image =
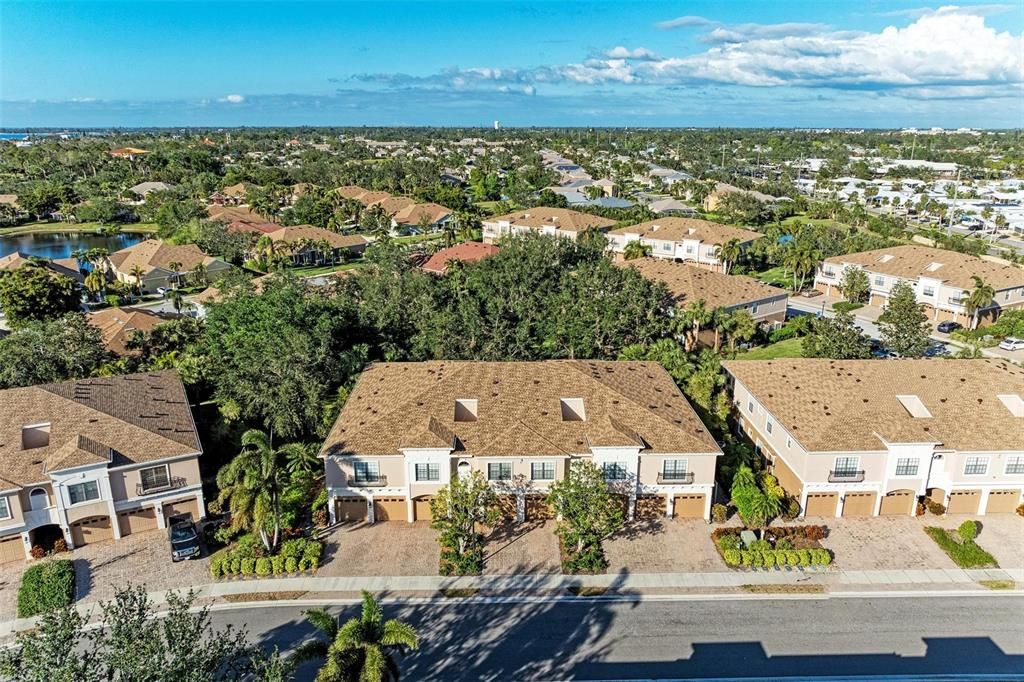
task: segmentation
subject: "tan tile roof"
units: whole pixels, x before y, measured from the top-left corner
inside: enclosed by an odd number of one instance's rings
[[[247,207],[233,206],[226,206],[214,204],[206,207],[207,214],[211,220],[224,223],[242,222],[253,224],[261,224],[267,222],[266,218],[256,213]]]
[[[16,208],[20,208],[20,204],[18,202],[16,194],[0,194],[0,204],[6,204]]]
[[[998,290],[1024,286],[1024,268],[1014,265],[1002,265],[974,256],[953,251],[914,245],[906,245],[831,257],[824,262],[838,264],[845,263],[859,265],[872,272],[908,279],[926,277],[945,282],[952,286],[970,290],[974,285],[972,275],[980,276],[987,283]],[[936,263],[941,267],[933,269]]]
[[[615,221],[569,209],[541,207],[532,208],[486,219],[486,223],[496,223],[500,221],[508,221],[511,225],[539,229],[546,226],[553,226],[560,230],[571,232],[581,232],[591,228],[604,229],[609,228],[615,225]]]
[[[346,185],[336,188],[334,191],[343,197],[349,199],[357,199],[371,191],[362,187],[354,185]]]
[[[721,245],[734,238],[742,243],[752,241],[763,237],[760,233],[732,226],[699,219],[670,216],[612,230],[609,234],[618,235],[629,235],[638,234],[645,238],[669,241],[698,240],[705,243]]]
[[[244,198],[250,186],[247,183],[241,182],[223,188],[220,193],[225,196],[235,198]]]
[[[37,259],[33,260],[31,256],[16,251],[0,258],[0,271],[12,271],[28,264],[42,262],[43,267],[56,274],[65,276],[79,282],[83,281],[83,276],[79,270],[74,259],[59,259],[55,260]]]
[[[422,217],[426,217],[431,225],[438,223],[451,214],[451,210],[439,204],[429,202],[427,203],[414,203],[403,208],[395,213],[393,217],[398,224],[415,226],[419,224]]]
[[[731,307],[767,299],[786,298],[785,292],[746,276],[723,274],[687,264],[676,263],[668,260],[652,258],[642,258],[621,262],[622,266],[635,268],[647,279],[663,282],[667,285],[677,305],[684,306],[691,302],[703,299],[708,308]]]
[[[590,361],[492,362],[435,361],[415,363],[380,363],[369,366],[361,375],[324,445],[323,454],[398,455],[400,447],[442,447],[451,432],[457,444],[456,450],[467,455],[555,455],[590,452],[590,446],[638,445],[650,453],[719,453],[718,446],[668,374],[657,363]],[[582,398],[587,421],[562,421],[561,398]],[[477,399],[477,421],[455,421],[454,408],[456,399]]]
[[[3,390],[0,394],[0,481],[15,485],[26,485],[46,480],[46,471],[100,461],[109,455],[112,467],[201,453],[201,447],[183,387],[175,371],[159,372],[102,378]],[[44,447],[22,450],[22,427],[50,423],[49,444]]]
[[[1024,418],[1014,417],[996,396],[1003,394],[1024,395],[1024,370],[996,360],[860,360],[784,359],[761,361],[729,361],[723,366],[765,406],[807,451],[876,451],[886,449],[879,437],[889,442],[939,442],[941,447],[964,451],[1024,450]],[[917,395],[933,417],[913,418],[897,399],[898,395]]]
[[[407,197],[389,196],[373,203],[381,207],[388,215],[392,215],[417,204],[414,200]]]
[[[90,324],[99,329],[104,347],[111,352],[120,355],[129,354],[126,344],[135,331],[149,332],[156,326],[168,320],[149,310],[138,308],[125,307],[123,308],[109,308],[88,314],[87,319]]]
[[[107,258],[118,271],[130,275],[134,266],[139,265],[146,274],[157,268],[170,270],[169,263],[181,263],[179,272],[188,272],[200,264],[208,266],[218,260],[206,254],[195,244],[171,245],[156,239],[149,239],[111,254]]]
[[[453,260],[464,262],[476,262],[498,253],[499,249],[497,246],[475,242],[467,242],[443,249],[435,253],[421,266],[422,270],[438,274],[443,274],[447,271],[448,263]]]
[[[281,228],[266,235],[274,242],[297,243],[305,240],[314,241],[327,241],[333,248],[340,249],[368,245],[368,239],[361,235],[346,235],[310,225],[299,225]]]

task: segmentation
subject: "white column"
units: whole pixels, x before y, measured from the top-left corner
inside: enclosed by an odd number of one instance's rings
[[[981,494],[981,498],[977,514],[980,515],[986,515],[987,507],[991,490],[989,489],[983,489]]]
[[[329,491],[328,500],[328,509],[330,525],[333,525],[337,523],[336,512],[336,498],[333,493]]]
[[[627,511],[627,519],[630,521],[634,520],[635,516],[635,511],[637,495],[635,490],[630,493]]]
[[[884,494],[880,491],[876,494],[876,498],[874,506],[873,515],[875,516],[879,516],[881,504]]]
[[[667,492],[665,498],[666,496],[665,509],[665,514],[666,518],[673,518],[673,508],[674,494],[671,492]]]
[[[525,505],[526,495],[524,491],[516,491],[516,523],[523,523],[525,520]]]
[[[835,516],[837,518],[842,516],[842,514],[845,502],[845,491],[841,491],[837,497],[837,502]]]
[[[805,518],[805,515],[808,493],[805,487],[801,492],[800,505],[800,518]]]
[[[205,498],[201,486],[196,494],[196,498],[199,511],[200,518],[205,518],[207,510],[205,502]]]
[[[375,523],[375,509],[373,503],[373,499],[372,495],[367,497],[366,502],[368,506],[367,517],[367,522],[371,524]]]
[[[714,495],[714,488],[712,485],[712,489],[705,493],[704,514],[704,519],[710,522],[711,508]]]
[[[23,543],[23,547],[25,554],[26,560],[32,559],[31,552],[32,544],[30,534],[30,532],[26,531],[20,534]]]
[[[407,523],[414,523],[414,506],[413,499],[407,487],[406,494],[407,518]]]
[[[157,521],[158,529],[166,529],[166,520],[165,516],[163,512],[163,506],[162,501],[158,501],[153,504]]]

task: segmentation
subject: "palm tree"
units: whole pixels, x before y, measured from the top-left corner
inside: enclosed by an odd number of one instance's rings
[[[679,326],[684,336],[684,351],[691,352],[696,346],[701,328],[709,323],[712,318],[712,312],[707,309],[703,298],[691,303],[684,308],[681,315],[677,316]]]
[[[994,288],[983,280],[980,276],[973,275],[974,288],[968,296],[965,302],[965,307],[967,312],[972,318],[971,329],[976,329],[979,323],[980,311],[990,305],[993,301],[996,293]]]
[[[130,274],[133,278],[139,296],[141,297],[143,293],[143,285],[144,269],[138,264],[134,264],[130,270]]]
[[[173,261],[168,263],[168,267],[172,272],[172,278],[174,282],[174,288],[176,289],[180,284],[179,276],[179,272],[183,266],[183,264],[177,261]]]
[[[200,262],[195,265],[190,274],[190,278],[194,285],[205,285],[208,280],[208,274],[206,266]]]
[[[272,552],[280,539],[281,508],[281,497],[291,480],[285,464],[289,459],[302,456],[296,450],[304,450],[306,446],[294,442],[275,449],[269,436],[261,431],[253,429],[244,433],[241,440],[243,448],[238,455],[218,471],[216,479],[221,492],[219,498],[222,505],[227,500],[232,515],[231,522],[233,529],[257,532],[266,549]]]
[[[327,659],[316,676],[316,682],[347,682],[354,679],[363,682],[397,682],[401,677],[396,655],[418,648],[419,638],[414,628],[407,623],[393,619],[385,621],[380,606],[369,592],[362,591],[363,604],[361,614],[341,625],[322,609],[306,612],[307,619],[329,640],[312,642],[298,650],[295,655],[298,662],[323,657]]]
[[[649,256],[651,253],[651,247],[638,240],[633,240],[626,244],[623,251],[624,260],[630,260],[642,258]]]
[[[103,273],[97,269],[93,269],[84,279],[84,284],[87,290],[96,297],[100,296],[104,290],[106,285],[106,279]]]
[[[725,308],[720,306],[713,309],[709,323],[715,332],[714,349],[717,353],[721,346],[721,336],[723,332],[727,332],[731,318],[730,312]]]
[[[738,238],[732,238],[717,248],[717,253],[718,257],[722,262],[722,269],[723,273],[728,274],[732,266],[736,263],[740,256],[741,252],[741,244]]]

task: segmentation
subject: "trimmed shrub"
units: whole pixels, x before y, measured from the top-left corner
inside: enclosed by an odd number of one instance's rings
[[[804,534],[807,539],[819,541],[827,536],[827,529],[823,526],[817,525],[812,525],[804,527]]]
[[[284,572],[285,568],[285,558],[279,555],[271,558],[271,562],[272,572],[274,575],[278,575]]]
[[[728,518],[728,509],[724,504],[717,503],[712,506],[711,511],[712,520],[716,523],[724,523]]]
[[[1024,503],[1021,503],[1016,509],[1016,513],[1020,516],[1024,517]]]
[[[809,550],[805,549],[800,549],[798,552],[800,566],[806,567],[811,565],[811,555]]]
[[[17,600],[17,614],[19,618],[27,618],[68,606],[73,602],[75,590],[75,574],[72,562],[68,560],[52,560],[29,566],[23,574]]]
[[[735,535],[724,535],[718,541],[719,547],[723,550],[739,550],[742,546],[742,542],[739,536]]]
[[[946,507],[941,503],[935,501],[929,498],[925,498],[925,505],[928,512],[933,515],[944,515],[946,512]]]
[[[63,553],[69,551],[66,541],[62,537],[55,540],[53,547],[53,553]]]
[[[787,538],[781,538],[776,541],[775,545],[775,549],[780,550],[789,550],[793,549],[793,544],[791,540]]]
[[[762,552],[771,550],[772,548],[771,544],[767,540],[761,539],[753,541],[749,547],[750,550],[758,552]]]
[[[973,542],[976,538],[978,533],[977,528],[977,523],[973,520],[966,520],[958,527],[957,532],[963,542]]]
[[[262,557],[255,560],[255,572],[257,576],[265,577],[270,575],[272,568],[271,559],[267,557]]]
[[[785,552],[787,564],[794,567],[799,565],[800,561],[799,553],[794,550],[789,550]]]
[[[768,568],[774,568],[776,565],[776,554],[774,551],[764,552],[764,566]]]
[[[34,545],[30,550],[30,554],[33,559],[41,559],[46,556],[46,552],[43,547],[38,545]]]
[[[286,557],[285,560],[285,571],[288,573],[295,573],[298,569],[298,562],[296,558],[292,557]]]
[[[722,551],[723,558],[728,566],[739,566],[741,562],[741,552],[737,549],[727,549]]]
[[[748,550],[742,550],[741,553],[741,564],[744,566],[751,566],[753,559],[753,552]]]
[[[249,576],[253,574],[255,569],[255,558],[245,558],[241,560],[241,573],[246,576]]]
[[[235,575],[239,574],[241,571],[241,563],[242,563],[240,559],[233,559],[231,562],[231,573]]]

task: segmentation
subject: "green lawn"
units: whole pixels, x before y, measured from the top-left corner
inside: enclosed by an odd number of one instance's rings
[[[96,232],[106,226],[95,222],[75,223],[33,222],[10,228],[0,228],[0,236],[9,235],[13,236],[37,233],[62,233],[85,232]],[[154,223],[135,223],[122,226],[121,232],[155,233],[160,227]]]
[[[765,271],[756,273],[748,273],[748,276],[752,277],[764,283],[782,286],[788,289],[792,287],[793,280],[792,275],[781,266],[777,266]]]
[[[925,531],[947,554],[960,568],[985,568],[989,567],[998,568],[998,564],[993,556],[978,545],[974,541],[964,542],[954,532],[938,527],[926,527]]]
[[[360,260],[341,264],[317,266],[307,266],[290,268],[290,272],[299,277],[311,277],[364,267],[365,262]]]
[[[792,338],[765,346],[756,348],[744,353],[740,353],[736,355],[736,360],[766,360],[784,358],[792,358],[801,357],[802,347],[802,338]]]
[[[443,233],[436,233],[421,235],[411,235],[399,237],[394,237],[393,242],[401,244],[413,244],[440,239],[444,237]]]

